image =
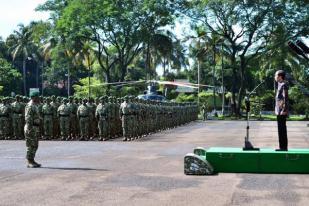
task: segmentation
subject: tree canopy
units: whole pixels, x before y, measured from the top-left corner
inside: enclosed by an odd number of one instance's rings
[[[10,89],[17,93],[26,94],[30,87],[40,87],[43,94],[51,94],[85,96],[99,96],[103,94],[113,94],[121,96],[129,93],[140,94],[144,88],[139,85],[115,86],[107,83],[159,79],[168,80],[186,79],[193,83],[198,83],[215,87],[200,90],[207,93],[206,97],[214,99],[213,108],[221,106],[214,96],[222,95],[228,101],[234,115],[240,115],[242,109],[244,96],[263,80],[267,81],[257,92],[256,96],[261,96],[267,110],[271,109],[272,105],[268,103],[269,94],[273,93],[273,75],[276,70],[283,69],[294,79],[290,81],[294,96],[302,95],[306,98],[303,91],[309,87],[309,62],[292,52],[286,42],[300,39],[306,42],[309,34],[309,1],[289,0],[254,1],[242,0],[235,1],[225,0],[60,0],[47,0],[44,4],[38,5],[37,10],[50,12],[50,20],[33,22],[28,25],[19,25],[13,33],[5,39],[0,38],[1,86],[3,87],[2,94],[9,94]],[[167,93],[169,98],[175,98],[179,101],[186,99],[197,100],[198,94],[177,94],[175,87],[163,86],[162,90],[170,89]],[[295,99],[294,103],[297,111],[301,111],[302,105]],[[186,28],[187,33],[180,33],[176,26]],[[217,91],[219,87],[224,88],[225,94]],[[161,69],[162,76],[158,75]]]

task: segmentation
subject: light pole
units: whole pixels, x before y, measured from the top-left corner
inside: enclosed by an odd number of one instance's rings
[[[215,73],[216,61],[215,57],[216,59],[216,44],[214,44],[213,47],[213,107],[215,117],[216,115],[216,104],[215,89]]]
[[[44,88],[44,80],[43,71],[44,63],[40,65],[41,67],[41,93],[43,97],[44,95],[44,90],[43,92]]]
[[[225,98],[225,94],[224,83],[224,68],[223,53],[223,43],[221,43],[221,54],[222,52],[221,57],[221,62],[222,78],[222,115],[224,115]]]
[[[67,78],[68,84],[68,91],[67,89],[68,93],[68,97],[70,97],[70,66],[68,69],[68,80]]]
[[[197,59],[197,63],[198,71],[198,106],[200,105],[199,102],[200,103],[199,99],[200,87],[200,62],[198,57]]]

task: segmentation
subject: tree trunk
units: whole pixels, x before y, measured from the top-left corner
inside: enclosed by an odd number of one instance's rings
[[[36,65],[36,88],[39,88],[39,67],[37,62]]]
[[[232,71],[233,77],[232,92],[231,107],[232,115],[236,115],[236,92],[237,78],[236,65],[236,61],[235,57],[232,57],[231,59]]]
[[[24,58],[23,61],[23,88],[24,96],[27,96],[26,79],[26,58]]]
[[[243,96],[244,89],[245,73],[244,75],[246,65],[245,64],[245,59],[242,55],[240,58],[240,86],[238,94],[238,103],[236,111],[236,114],[239,118],[241,115],[241,104]]]
[[[146,56],[145,71],[145,80],[149,79],[147,77],[147,73],[148,71],[150,75],[151,66],[150,53],[150,44],[148,40],[147,49]]]
[[[163,64],[163,77],[167,76],[166,75],[166,59],[164,57]]]
[[[88,98],[89,100],[91,95],[90,82],[90,71],[91,69],[89,65],[88,70]]]
[[[120,65],[121,67],[121,72],[120,81],[123,82],[127,73],[127,67],[122,64]]]
[[[110,78],[110,73],[109,68],[105,73],[105,82],[108,83],[110,82],[111,76]],[[107,84],[106,95],[110,95],[110,86],[111,85]]]

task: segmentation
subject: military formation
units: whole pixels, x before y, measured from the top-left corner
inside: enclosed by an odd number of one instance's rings
[[[124,141],[131,141],[153,133],[158,132],[179,126],[196,120],[198,115],[198,109],[197,104],[193,103],[160,102],[147,100],[138,99],[132,96],[127,96],[123,98],[118,98],[111,96],[105,96],[95,99],[91,98],[87,99],[73,98],[64,98],[53,96],[49,97],[40,97],[40,102],[37,107],[39,116],[34,117],[38,121],[38,135],[41,140],[78,140],[83,141],[95,140],[104,141],[122,137]],[[25,138],[25,133],[24,128],[27,123],[27,119],[32,119],[32,117],[26,117],[26,113],[31,116],[33,113],[26,111],[29,98],[16,95],[16,98],[0,98],[0,140],[16,140]]]

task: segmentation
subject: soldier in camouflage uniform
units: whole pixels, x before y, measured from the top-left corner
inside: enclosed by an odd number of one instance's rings
[[[8,103],[9,99],[4,97],[3,102],[0,107],[0,135],[1,139],[10,139],[10,131],[11,113],[11,109],[9,104]]]
[[[54,117],[53,108],[50,103],[51,101],[50,97],[46,98],[45,102],[42,108],[43,126],[43,139],[49,140],[53,139],[53,121]]]
[[[78,127],[77,114],[77,110],[78,106],[75,101],[74,103],[74,99],[75,98],[71,97],[69,99],[68,107],[69,106],[71,114],[70,115],[70,134],[71,140],[77,139],[78,137]]]
[[[53,135],[54,139],[57,139],[59,136],[58,129],[59,131],[59,120],[57,116],[57,111],[59,106],[60,106],[57,101],[56,97],[53,94],[52,98],[52,102],[49,104],[52,106],[53,110],[53,115],[54,113],[53,118],[54,118],[53,121]]]
[[[89,109],[90,114],[89,115],[90,122],[89,127],[90,140],[94,139],[96,135],[96,130],[97,124],[95,119],[95,115],[96,105],[95,106],[93,98],[89,98],[89,100],[87,104],[87,105]]]
[[[5,139],[4,135],[4,131],[3,131],[5,124],[3,120],[2,122],[2,117],[3,115],[1,111],[3,109],[1,109],[3,106],[3,99],[5,99],[0,97],[0,140],[4,140]]]
[[[44,100],[43,96],[39,96],[40,101],[39,102],[38,107],[40,115],[40,117],[42,117],[42,110],[45,99]],[[43,137],[44,130],[43,125],[43,118],[41,118],[41,122],[42,121],[40,124],[40,137]]]
[[[132,136],[132,127],[133,127],[132,123],[133,111],[131,101],[129,96],[126,96],[123,103],[120,106],[119,114],[122,121],[123,137],[123,141],[130,141]]]
[[[23,124],[24,112],[23,105],[21,102],[21,97],[18,95],[16,95],[16,101],[11,104],[12,114],[12,119],[13,133],[13,137],[16,139],[23,139]]]
[[[24,130],[26,142],[27,152],[26,158],[28,162],[27,168],[32,168],[41,167],[41,165],[36,162],[34,160],[37,149],[38,149],[40,132],[40,126],[41,118],[40,118],[38,106],[39,102],[39,93],[35,91],[30,93],[31,99],[31,101],[26,105],[25,112],[25,125]]]
[[[77,116],[79,121],[80,131],[80,140],[89,140],[89,119],[90,113],[89,109],[87,105],[87,99],[83,99],[83,104],[81,104],[78,108],[77,112]]]
[[[100,98],[100,102],[97,107],[96,109],[95,116],[97,120],[98,124],[99,134],[99,140],[101,141],[105,141],[108,139],[107,130],[107,116],[106,103],[108,99],[106,96]]]
[[[60,126],[61,140],[69,140],[70,128],[70,112],[71,114],[70,108],[67,104],[68,100],[63,98],[62,103],[59,107],[57,111],[58,119],[59,117]]]
[[[112,130],[111,132],[112,126],[112,110],[111,97],[107,97],[107,101],[105,103],[106,110],[107,126],[107,139],[111,139],[112,137]]]
[[[115,109],[114,97],[110,96],[108,99],[109,101],[107,105],[107,110],[109,126],[109,137],[110,139],[115,138],[115,117],[116,119],[115,114],[116,114]]]
[[[122,126],[121,119],[119,119],[120,113],[119,115],[120,107],[120,106],[122,102],[121,98],[118,98],[114,101],[116,101],[115,113],[115,117],[116,131],[116,137],[122,137]]]

